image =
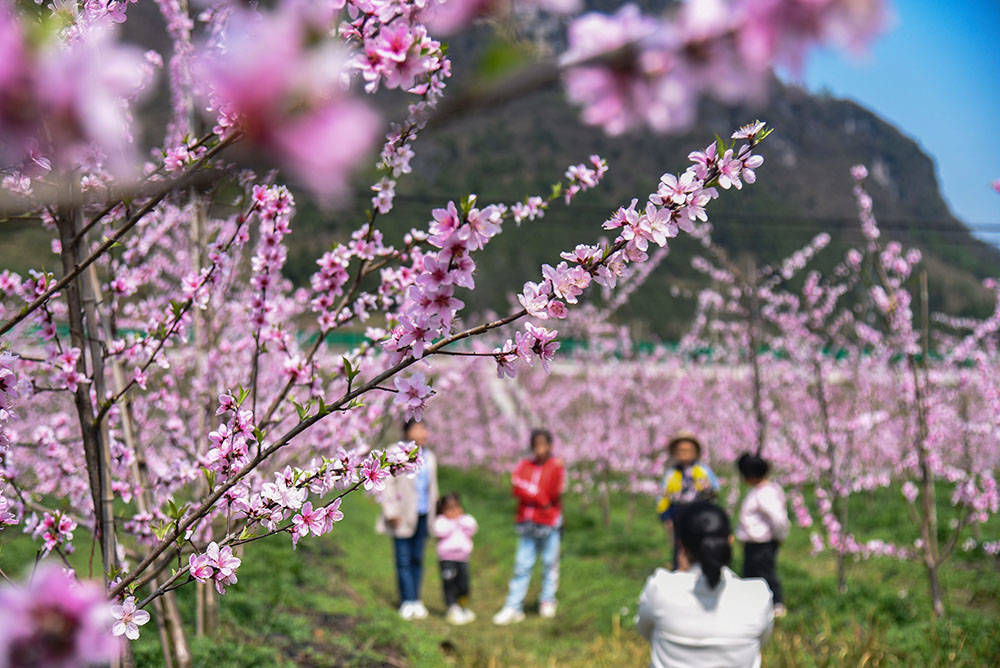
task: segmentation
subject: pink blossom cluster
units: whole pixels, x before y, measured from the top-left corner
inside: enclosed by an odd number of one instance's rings
[[[217,133],[230,138],[235,130],[268,152],[272,151],[315,195],[326,198],[343,193],[349,171],[370,148],[379,128],[378,116],[369,106],[351,96],[347,87],[351,65],[350,53],[333,39],[313,39],[330,31],[336,16],[331,3],[281,2],[270,12],[232,7],[224,18],[224,27],[196,58],[196,70],[204,87],[203,94],[217,114]]]
[[[608,166],[605,160],[596,154],[590,156],[588,163],[582,163],[570,166],[565,173],[566,183],[564,190],[565,203],[569,204],[575,196],[596,186],[607,172]],[[532,211],[532,200],[527,203],[528,211]],[[533,208],[537,210],[540,205],[536,200]]]
[[[328,331],[356,319],[366,321],[370,310],[392,305],[408,285],[407,281],[394,281],[395,274],[393,269],[383,269],[378,295],[366,292],[359,293],[352,303],[344,299],[350,276],[348,272],[352,260],[358,259],[364,264],[379,262],[385,264],[398,253],[392,246],[385,246],[382,233],[367,224],[352,233],[350,243],[338,244],[316,261],[320,268],[311,276],[311,283],[314,294],[311,305],[322,331]],[[401,270],[405,276],[412,277],[410,272]]]
[[[136,48],[118,42],[113,24],[124,19],[125,2],[116,2],[114,10],[108,12],[106,3],[91,3],[62,37],[48,35],[42,40],[30,39],[26,24],[11,1],[3,0],[0,5],[0,133],[5,139],[0,145],[0,168],[17,170],[15,178],[5,182],[13,185],[18,178],[35,179],[53,170],[68,171],[81,166],[123,174],[134,168],[136,156],[130,126],[129,104],[136,99],[148,84],[150,71],[142,54]],[[88,7],[96,4],[104,5],[98,12]]]
[[[0,666],[42,666],[65,667],[105,663],[111,660],[118,648],[111,631],[112,621],[111,607],[99,583],[78,581],[71,573],[52,563],[45,562],[39,567],[24,585],[6,583],[0,586]]]
[[[250,282],[256,293],[249,306],[250,311],[249,320],[258,331],[262,333],[265,339],[272,338],[273,334],[268,331],[273,325],[269,318],[275,307],[268,300],[271,293],[276,292],[276,283],[281,280],[281,270],[287,258],[287,250],[282,241],[291,231],[291,220],[294,210],[294,200],[290,192],[284,186],[270,187],[259,185],[253,187],[253,200],[255,212],[260,220],[260,234],[256,252],[250,261],[252,274]]]
[[[868,239],[870,244],[879,238],[881,234],[873,214],[873,201],[871,197],[863,188],[861,184],[868,177],[868,169],[863,165],[855,165],[850,172],[856,183],[854,191],[858,207],[862,234]]]
[[[393,328],[390,338],[382,344],[384,349],[393,353],[395,359],[402,359],[409,354],[418,359],[422,357],[426,348],[436,339],[447,334],[464,303],[455,296],[455,287],[474,288],[473,272],[476,266],[471,253],[483,248],[488,241],[501,231],[501,224],[507,208],[491,204],[481,209],[475,206],[475,196],[470,196],[459,212],[454,202],[449,202],[446,208],[434,210],[426,242],[440,250],[415,255],[412,282],[406,289],[404,307],[399,314],[397,326]]]
[[[989,475],[980,475],[977,480],[974,475],[956,485],[955,490],[951,498],[951,503],[956,506],[966,507],[972,511],[971,520],[982,524],[988,520],[990,514],[996,514],[1000,509],[1000,493],[995,478]]]
[[[302,506],[299,513],[294,516],[291,533],[294,547],[300,538],[311,533],[314,536],[320,536],[331,531],[335,522],[340,521],[344,516],[340,509],[341,500],[338,496],[331,504],[314,508],[312,502],[307,501]]]
[[[421,420],[425,403],[433,393],[426,381],[425,375],[421,372],[416,372],[407,377],[397,376],[394,381],[396,392],[394,403],[401,407],[407,419]]]
[[[137,608],[135,596],[129,596],[119,605],[112,606],[112,616],[116,619],[111,629],[114,636],[124,636],[129,640],[137,640],[140,634],[139,627],[146,624],[152,618],[147,611]]]
[[[548,205],[541,196],[530,196],[525,202],[517,202],[511,208],[514,221],[518,224],[525,220],[533,221],[543,216]]]
[[[231,546],[220,547],[214,540],[205,549],[203,553],[189,555],[188,567],[191,577],[201,583],[212,581],[220,594],[225,592],[225,586],[237,583],[236,571],[243,561],[234,555]]]
[[[618,230],[618,235],[610,246],[579,245],[572,251],[562,253],[563,262],[554,267],[544,265],[542,282],[527,281],[517,298],[527,314],[537,319],[566,318],[568,304],[574,304],[592,280],[606,288],[613,288],[630,263],[647,261],[650,241],[664,249],[669,238],[677,237],[680,230],[693,233],[695,221],[707,222],[706,204],[719,195],[713,184],[726,188],[742,186],[741,178],[752,184],[755,180],[755,171],[763,162],[763,158],[752,151],[757,142],[765,137],[764,123],[758,121],[743,127],[732,135],[733,140],[748,140],[739,147],[724,148],[720,157],[716,142],[702,151],[692,152],[689,157],[693,164],[679,177],[669,173],[662,175],[656,192],[651,194],[643,210],[637,210],[638,199],[633,199],[629,206],[619,208],[602,226],[607,230]],[[519,334],[493,351],[500,377],[516,374],[515,358],[531,363],[533,353],[541,357],[544,367],[548,368],[548,358],[556,351],[548,344],[557,334],[537,327]],[[602,164],[595,156],[591,161],[596,165]],[[572,167],[567,176],[575,175]],[[594,172],[598,177],[604,172]]]
[[[589,13],[574,20],[568,29],[569,47],[562,57],[568,98],[582,106],[584,122],[601,126],[611,134],[619,134],[642,123],[662,132],[687,127],[694,118],[698,99],[705,93],[728,103],[760,98],[766,89],[771,68],[782,65],[797,71],[808,48],[815,44],[831,44],[858,50],[884,28],[887,14],[883,0],[700,0],[681,4],[669,17],[645,16],[636,5],[626,4],[613,14]]]
[[[24,387],[24,382],[18,376],[15,365],[16,357],[4,349],[0,354],[0,462],[2,462],[9,443],[9,438],[7,432],[7,423],[16,416],[15,407],[22,395],[26,395],[28,388]],[[2,471],[0,471],[0,480],[2,480]],[[5,523],[0,518],[0,524]],[[0,510],[0,515],[5,514]]]
[[[226,423],[221,424],[208,435],[210,447],[204,458],[204,464],[209,469],[225,475],[236,473],[248,463],[251,447],[257,444],[254,433],[253,414],[250,410],[240,409],[231,395],[223,395],[219,412],[229,413],[230,417]]]
[[[802,528],[807,528],[813,526],[813,519],[805,503],[803,496],[800,491],[795,491],[790,496],[793,513],[798,526]]]
[[[57,510],[55,513],[44,512],[40,520],[34,515],[30,516],[26,522],[24,528],[25,532],[30,532],[33,537],[40,540],[42,544],[41,550],[44,556],[56,549],[68,553],[72,553],[74,549],[72,542],[77,523],[71,517]]]
[[[446,81],[451,75],[451,62],[445,55],[441,43],[431,38],[423,24],[428,3],[407,1],[401,2],[347,2],[349,20],[341,23],[339,32],[348,42],[357,44],[360,48],[353,61],[353,66],[365,82],[365,90],[373,94],[381,85],[388,89],[399,88],[418,98],[408,106],[406,118],[400,123],[391,125],[376,165],[383,176],[372,188],[375,193],[371,202],[377,212],[384,215],[392,210],[397,179],[411,171],[410,161],[414,154],[412,146],[444,92]]]

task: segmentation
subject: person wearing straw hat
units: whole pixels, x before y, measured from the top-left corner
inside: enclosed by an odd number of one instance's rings
[[[715,498],[719,485],[716,475],[707,465],[700,462],[702,454],[702,445],[693,433],[684,431],[678,434],[668,443],[669,466],[663,480],[663,493],[657,505],[657,511],[668,533],[674,536],[673,555],[673,567],[677,568],[678,551],[674,523],[680,512],[687,506],[697,501],[711,500]]]

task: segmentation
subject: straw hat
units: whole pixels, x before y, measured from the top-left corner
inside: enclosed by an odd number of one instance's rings
[[[680,431],[668,442],[668,452],[672,455],[676,447],[680,442],[687,441],[693,443],[696,449],[698,456],[701,456],[703,449],[701,443],[693,432],[689,431]]]

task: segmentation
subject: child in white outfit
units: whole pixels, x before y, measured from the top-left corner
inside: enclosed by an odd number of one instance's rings
[[[780,485],[768,479],[770,464],[758,455],[745,453],[738,460],[737,465],[742,478],[749,487],[740,509],[736,537],[744,543],[744,565],[742,574],[744,578],[761,577],[767,582],[772,592],[775,616],[782,617],[786,613],[781,584],[778,577],[776,564],[778,549],[789,533],[790,523],[786,508],[785,495]]]

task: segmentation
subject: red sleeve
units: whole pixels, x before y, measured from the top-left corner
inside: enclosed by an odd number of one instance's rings
[[[552,472],[547,482],[546,491],[551,503],[558,503],[559,500],[564,490],[565,478],[565,470],[561,462],[556,462]]]
[[[540,490],[535,488],[530,479],[529,463],[526,460],[519,463],[512,475],[512,487],[514,496],[521,502],[528,505],[543,506],[548,504],[548,500],[542,497],[546,496]]]

